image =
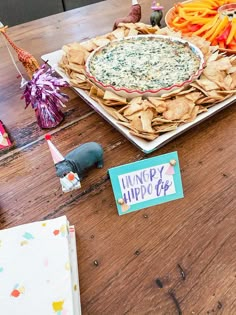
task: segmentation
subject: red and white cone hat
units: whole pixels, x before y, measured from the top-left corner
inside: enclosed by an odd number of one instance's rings
[[[55,164],[64,160],[64,157],[63,156],[53,144],[51,141],[51,135],[47,134],[46,133],[45,138],[47,141],[54,163]]]

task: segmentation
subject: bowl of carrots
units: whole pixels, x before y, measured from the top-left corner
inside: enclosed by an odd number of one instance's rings
[[[182,35],[193,36],[198,36],[202,37],[208,41],[214,46],[219,46],[219,50],[234,54],[236,51],[236,0],[193,0],[189,1],[181,2],[175,4],[175,6],[168,11],[165,17],[166,26],[175,31],[181,31]]]

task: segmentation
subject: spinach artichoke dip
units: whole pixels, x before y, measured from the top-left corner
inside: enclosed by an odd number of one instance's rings
[[[187,80],[199,70],[200,63],[200,59],[191,49],[187,42],[173,41],[168,38],[143,37],[128,38],[118,41],[114,41],[103,47],[95,53],[89,64],[90,74],[104,85],[111,85],[118,89],[121,88],[144,91],[149,90],[155,90],[170,87],[176,84],[180,84]]]

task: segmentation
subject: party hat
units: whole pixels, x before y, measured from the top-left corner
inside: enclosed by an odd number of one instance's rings
[[[45,138],[47,141],[54,163],[55,164],[64,160],[64,158],[60,152],[58,150],[53,144],[51,141],[51,135],[47,134],[46,133]]]
[[[168,169],[167,169],[165,174],[170,175],[174,175],[175,173],[174,167],[171,165],[169,165]]]

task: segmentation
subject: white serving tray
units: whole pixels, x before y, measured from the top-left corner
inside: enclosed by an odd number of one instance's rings
[[[218,112],[223,109],[232,104],[236,101],[236,95],[233,96],[226,100],[219,103],[208,109],[208,111],[203,113],[199,114],[193,122],[183,124],[173,131],[170,131],[160,135],[159,137],[154,140],[150,141],[145,140],[132,135],[129,133],[129,129],[117,123],[116,119],[111,116],[94,100],[83,90],[78,88],[72,87],[79,95],[82,99],[115,128],[120,132],[130,141],[146,154],[150,153],[164,145],[186,131],[210,117]],[[59,75],[69,82],[69,79],[63,71],[58,67],[58,63],[63,55],[63,50],[58,50],[41,56],[42,60],[48,63]]]

